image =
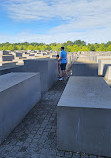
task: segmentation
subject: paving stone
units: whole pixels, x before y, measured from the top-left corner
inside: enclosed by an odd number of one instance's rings
[[[87,158],[90,157],[86,154],[83,154],[82,153],[81,158]]]
[[[40,158],[40,154],[34,154],[29,158]]]
[[[76,153],[73,153],[72,157],[75,158],[80,158],[80,154]]]
[[[64,157],[65,156],[65,152],[63,151],[58,151],[57,154],[57,156]]]
[[[97,156],[90,155],[90,158],[97,158]]]
[[[69,158],[72,157],[72,152],[65,152],[65,157]]]

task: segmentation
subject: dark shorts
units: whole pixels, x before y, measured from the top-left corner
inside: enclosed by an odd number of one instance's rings
[[[67,63],[63,63],[59,66],[61,66],[61,70],[66,70],[66,67]]]

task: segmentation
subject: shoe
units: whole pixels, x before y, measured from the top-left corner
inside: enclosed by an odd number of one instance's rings
[[[60,78],[59,81],[62,81],[63,79],[64,78]]]

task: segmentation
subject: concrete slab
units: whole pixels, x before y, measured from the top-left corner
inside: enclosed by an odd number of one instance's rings
[[[69,151],[86,153],[111,157],[111,103],[111,89],[101,77],[71,77],[69,80],[67,85],[58,104],[57,109],[57,144],[59,149]]]
[[[2,75],[13,72],[23,72],[23,67],[24,69],[23,65],[21,66],[22,65],[19,66],[11,64],[9,65],[4,65],[0,67],[0,75]]]
[[[42,91],[43,92],[47,91],[50,87],[51,89],[51,87],[57,79],[57,60],[51,59],[53,60],[49,59],[35,59],[31,60],[24,60],[24,70],[22,71],[29,72],[40,72],[41,87]]]
[[[9,51],[0,51],[0,56],[3,55],[9,55]]]
[[[16,63],[18,62],[14,61],[3,61],[5,62],[0,62],[0,66],[16,66]]]
[[[41,85],[42,93],[44,93],[46,91],[56,82],[57,78],[57,61],[54,59],[44,58],[46,59],[42,58],[44,59],[36,59],[24,60],[24,65],[20,66],[10,67],[8,69],[8,67],[5,69],[1,69],[0,71],[0,75],[6,74],[12,72],[40,72],[40,77]]]
[[[108,66],[108,67],[107,71],[105,75],[105,79],[106,79],[110,81],[111,81],[111,66]]]
[[[3,141],[9,134],[20,122],[25,116],[40,99],[41,97],[40,77],[40,74],[38,73],[11,73],[4,75],[0,76],[0,145]]]
[[[110,66],[111,64],[111,59],[100,59],[102,60],[98,60],[98,75],[104,76],[107,70],[108,66]]]
[[[19,52],[11,52],[12,55],[14,55],[14,58],[19,57],[17,58],[22,57],[23,53]]]
[[[69,70],[71,68],[72,64],[72,53],[69,53],[68,51],[67,56],[67,64],[66,69]]]
[[[107,59],[107,58],[111,59],[111,56],[106,55],[105,57],[105,55],[101,56],[100,55],[98,56],[94,56],[94,60],[98,63],[99,60],[102,59]]]
[[[72,75],[75,76],[98,76],[98,64],[94,63],[88,63],[78,62],[74,62],[72,65]]]
[[[1,55],[0,58],[1,63],[3,61],[11,61],[15,58],[14,57],[13,55]]]

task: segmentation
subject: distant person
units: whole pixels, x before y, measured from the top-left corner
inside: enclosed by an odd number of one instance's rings
[[[57,55],[56,58],[58,61],[58,77],[60,77],[60,67],[61,69],[60,64],[61,63],[59,59],[59,55]]]
[[[59,80],[63,80],[66,75],[67,75],[66,71],[67,59],[67,53],[64,49],[64,47],[61,47],[61,52],[59,61],[61,61],[60,68],[61,66],[62,76]]]

